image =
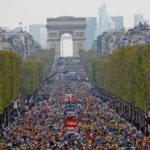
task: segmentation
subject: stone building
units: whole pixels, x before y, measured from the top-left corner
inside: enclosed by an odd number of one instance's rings
[[[97,39],[97,51],[101,53],[112,53],[120,48],[120,44],[119,42],[123,35],[125,31],[124,28],[120,28],[122,29],[113,29],[107,32],[103,32],[102,35],[98,36]]]
[[[92,47],[92,51],[93,50],[97,51],[97,40],[94,40]]]
[[[4,49],[12,50],[12,46],[2,34],[2,29],[0,27],[0,50],[6,50]]]
[[[41,49],[41,45],[37,42],[35,42],[35,49]]]
[[[150,25],[139,23],[139,25],[137,25],[133,28],[127,31],[124,36],[120,41],[120,45],[122,46],[123,45],[127,46],[125,45],[136,45],[134,44],[144,45],[149,44],[150,38]]]
[[[97,38],[97,52],[102,53],[113,53],[113,52],[118,50],[119,49],[124,45],[132,45],[130,46],[137,44],[141,45],[145,45],[150,43],[150,25],[139,23],[139,25],[136,25],[134,28],[130,29],[129,29],[126,33],[124,28],[120,29],[113,29],[107,32],[103,32],[101,36],[100,34]]]
[[[21,57],[23,61],[26,57],[26,56],[30,55],[35,52],[36,46],[38,49],[42,48],[38,45],[40,44],[35,43],[34,39],[33,38],[30,34],[25,31],[24,33],[23,31],[17,32],[8,32],[4,30],[1,30],[1,27],[0,30],[0,50],[4,50],[5,49],[14,51],[21,56]]]

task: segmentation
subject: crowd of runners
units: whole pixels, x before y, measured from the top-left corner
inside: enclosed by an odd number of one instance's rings
[[[42,84],[41,88],[34,96],[34,104],[32,108],[27,105],[23,106],[18,115],[10,125],[9,127],[3,127],[2,133],[0,135],[0,149],[3,150],[7,149],[14,150],[82,150],[148,150],[150,143],[150,136],[147,137],[137,130],[135,126],[126,121],[122,118],[113,110],[108,107],[108,102],[95,97],[92,90],[93,88],[91,83],[86,80],[88,82],[81,82],[82,79],[88,79],[88,78],[79,59],[67,58],[65,59],[57,59],[54,63],[52,69],[49,73],[49,76],[57,72],[63,72],[63,70],[67,70],[69,72],[75,72],[76,75],[71,77],[67,76],[63,73],[59,73],[55,75],[46,82]],[[76,106],[76,113],[74,117],[77,119],[77,123],[78,127],[75,129],[75,133],[68,133],[66,128],[64,126],[64,121],[66,114],[64,107],[64,97],[66,93],[72,94],[72,99]],[[68,89],[65,87],[69,87]]]

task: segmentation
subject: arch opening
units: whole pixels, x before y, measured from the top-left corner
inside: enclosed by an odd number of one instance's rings
[[[60,47],[61,57],[72,57],[73,55],[73,42],[71,34],[66,33],[62,35],[60,39],[61,39],[60,42]]]

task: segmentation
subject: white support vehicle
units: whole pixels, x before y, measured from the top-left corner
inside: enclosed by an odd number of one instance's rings
[[[67,127],[67,133],[76,133],[76,128],[72,127]]]
[[[64,101],[65,102],[69,102],[69,100],[72,101],[72,94],[65,94]]]

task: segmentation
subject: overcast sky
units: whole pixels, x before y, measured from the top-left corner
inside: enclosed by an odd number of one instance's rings
[[[123,16],[124,18],[124,27],[133,27],[134,25],[134,15],[136,14],[140,14],[144,15],[144,19],[146,20],[150,20],[150,0],[0,0],[0,27],[7,27],[11,29],[18,27],[20,22],[22,22],[22,24],[23,28],[27,27],[27,32],[28,30],[28,26],[34,24],[46,24],[46,19],[49,18],[53,18],[63,16],[85,17],[97,17],[98,19],[98,8],[102,6],[104,2],[106,6],[106,12],[111,16]]]

